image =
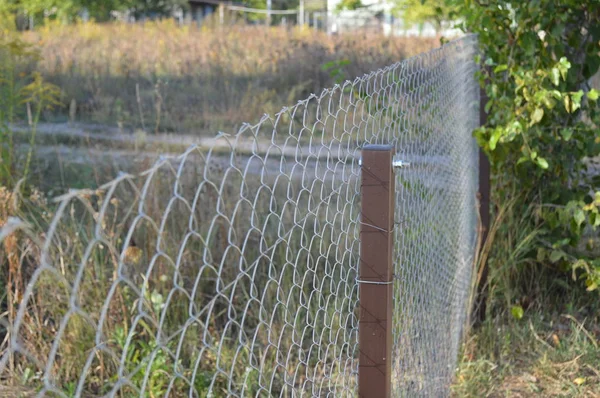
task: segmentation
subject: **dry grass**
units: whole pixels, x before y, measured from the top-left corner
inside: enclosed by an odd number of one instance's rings
[[[329,36],[322,32],[310,29],[233,26],[221,29],[201,29],[189,26],[180,27],[168,21],[142,24],[85,24],[70,26],[53,25],[25,35],[25,39],[40,46],[42,58],[37,67],[45,77],[63,89],[65,107],[57,114],[45,116],[49,119],[66,119],[69,115],[75,119],[120,125],[125,129],[142,128],[147,131],[183,131],[195,134],[213,134],[220,130],[229,132],[244,122],[252,122],[265,113],[274,113],[281,108],[333,84],[341,78],[351,79],[439,45],[438,39],[398,38],[385,38],[380,35],[365,33],[354,35]],[[348,64],[337,67],[336,62],[348,60]]]
[[[167,162],[150,174],[122,180],[111,189],[90,190],[64,201],[65,207],[44,200],[39,194],[19,198],[21,209],[9,207],[15,195],[0,187],[0,210],[28,221],[32,227],[11,234],[18,273],[9,268],[6,307],[16,309],[23,300],[21,287],[31,283],[33,293],[28,297],[19,332],[19,351],[13,355],[10,342],[0,343],[0,353],[7,356],[10,365],[0,373],[0,382],[11,387],[38,390],[42,389],[41,373],[49,366],[53,384],[72,397],[82,376],[84,396],[96,396],[117,389],[117,396],[130,397],[142,386],[145,374],[150,374],[149,396],[188,396],[205,396],[210,388],[218,397],[244,385],[248,394],[257,395],[261,385],[286,396],[288,374],[315,371],[316,382],[298,377],[299,386],[318,385],[322,374],[336,380],[346,376],[338,368],[344,347],[339,348],[346,322],[338,312],[341,305],[355,306],[335,289],[354,277],[345,274],[340,262],[342,248],[321,253],[322,247],[334,247],[333,242],[346,236],[338,221],[330,221],[319,236],[312,236],[313,228],[297,228],[295,217],[317,225],[332,211],[326,202],[311,216],[306,209],[330,188],[324,187],[297,199],[295,208],[284,200],[287,192],[300,192],[301,181],[239,176],[202,163],[203,154],[194,152],[187,157],[184,164]],[[304,329],[319,335],[324,347],[339,347],[318,352],[312,350],[313,336]],[[119,366],[123,367],[131,386],[116,387]],[[14,325],[14,311],[0,317],[0,326]],[[248,366],[250,355],[261,359],[261,372]],[[276,355],[286,354],[288,368],[279,367]],[[72,293],[80,311],[69,315]],[[219,343],[241,339],[255,335],[242,345]],[[53,267],[40,267],[43,252]],[[308,292],[319,291],[319,299],[309,299]],[[58,355],[51,359],[52,344],[57,344]],[[315,326],[306,325],[302,320],[314,318]],[[239,198],[246,196],[257,199],[253,204]],[[54,219],[54,232],[49,233],[49,222]],[[50,242],[47,252],[41,248],[44,242]],[[179,367],[181,376],[176,378],[173,370]],[[248,226],[248,219],[263,229]],[[0,263],[8,262],[0,251]],[[269,209],[284,206],[275,214]],[[278,340],[276,351],[270,339]],[[102,350],[95,342],[102,339]],[[217,366],[227,371],[216,372]]]
[[[453,388],[453,396],[458,397],[600,397],[600,351],[598,347],[600,335],[600,325],[596,309],[584,308],[573,314],[536,314],[517,321],[501,322],[489,322],[471,336],[464,348],[464,352]]]
[[[600,397],[600,306],[595,293],[586,292],[571,281],[571,275],[531,260],[531,253],[535,253],[540,229],[532,227],[530,220],[536,213],[535,200],[523,209],[516,204],[526,202],[519,197],[518,188],[512,188],[512,200],[494,205],[495,217],[482,252],[482,259],[487,260],[490,273],[486,320],[482,325],[472,330],[464,346],[451,396],[459,397]],[[525,312],[523,318],[516,320],[510,310],[513,305],[521,306]]]

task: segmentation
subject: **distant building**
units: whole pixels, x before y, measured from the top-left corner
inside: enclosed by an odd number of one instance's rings
[[[247,7],[243,0],[188,0],[191,20],[200,23],[207,17],[215,13],[219,13],[219,7],[223,7],[224,10],[231,9],[242,11],[240,8]],[[309,23],[317,18],[323,19],[326,14],[328,0],[299,0],[300,5],[298,11],[304,10],[303,20]],[[282,20],[286,20],[288,17],[282,17]],[[292,17],[295,21],[296,16]]]

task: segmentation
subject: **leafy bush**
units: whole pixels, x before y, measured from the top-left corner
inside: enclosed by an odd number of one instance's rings
[[[482,49],[481,60],[483,66],[480,77],[489,99],[485,107],[489,113],[488,124],[476,132],[477,140],[492,161],[495,202],[501,205],[513,200],[516,212],[525,213],[528,206],[535,205],[528,218],[529,224],[539,232],[525,260],[511,269],[512,281],[516,282],[526,266],[549,266],[554,269],[573,271],[573,277],[583,279],[588,290],[596,290],[600,282],[600,261],[597,228],[600,224],[600,177],[591,170],[591,159],[600,153],[600,147],[598,91],[591,87],[590,80],[600,67],[600,4],[597,0],[556,2],[552,0],[492,2],[460,1],[464,29],[478,32]],[[509,253],[495,252],[498,261],[505,261]],[[507,232],[503,239],[516,239]]]

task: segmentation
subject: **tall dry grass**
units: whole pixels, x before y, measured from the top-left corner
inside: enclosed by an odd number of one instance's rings
[[[251,122],[266,112],[272,113],[344,78],[349,79],[430,49],[439,43],[438,39],[393,38],[365,32],[351,35],[328,36],[323,32],[310,29],[273,27],[233,26],[212,29],[183,26],[164,21],[141,24],[107,24],[51,25],[25,35],[25,39],[38,45],[43,58],[36,66],[46,78],[63,89],[65,107],[56,114],[46,114],[47,118],[63,119],[70,114],[74,119],[121,125],[124,129],[141,128],[147,131],[180,131],[211,135],[220,130],[231,131],[244,122]]]

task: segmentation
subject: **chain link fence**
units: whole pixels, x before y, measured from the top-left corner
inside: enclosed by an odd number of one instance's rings
[[[358,377],[359,256],[361,149],[367,144],[391,144],[408,167],[396,170],[396,215],[393,328],[392,385],[396,396],[447,396],[466,317],[477,234],[477,148],[471,133],[479,124],[479,86],[475,79],[477,38],[468,35],[431,52],[398,63],[314,95],[272,117],[266,115],[255,125],[244,125],[236,135],[219,134],[210,147],[193,146],[179,156],[162,158],[143,174],[123,174],[96,190],[74,190],[49,202],[30,200],[29,212],[6,218],[0,233],[4,252],[1,258],[7,270],[7,307],[1,321],[5,334],[0,362],[1,384],[44,396],[190,397],[253,396],[356,396]]]

